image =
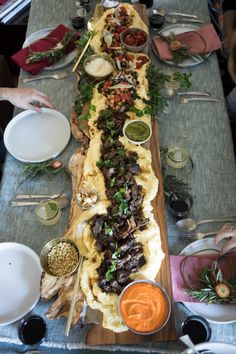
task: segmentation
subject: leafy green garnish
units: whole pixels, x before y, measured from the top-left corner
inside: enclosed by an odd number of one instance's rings
[[[86,31],[75,44],[77,45],[75,46],[79,49],[78,53],[78,57],[80,55],[88,41],[91,35],[93,37],[96,33],[96,31]],[[80,62],[79,69],[82,69],[83,67],[84,62],[87,58],[93,54],[94,54],[93,50],[89,47],[88,47]]]
[[[192,73],[182,73],[178,71],[174,71],[172,76],[174,81],[175,80],[178,81],[180,83],[180,87],[184,89],[186,89],[190,87],[191,85],[190,77],[192,76]]]
[[[87,81],[87,79],[81,79],[80,83],[79,84],[79,95],[76,101],[75,106],[75,110],[78,116],[80,116],[80,120],[81,118],[85,119],[84,115],[81,115],[82,109],[83,109],[85,104],[89,102],[93,97],[93,91],[95,84],[94,82]],[[91,107],[93,110],[97,108],[91,104],[88,108],[88,112],[90,112]]]
[[[124,147],[121,147],[117,149],[117,150],[119,157],[124,158],[126,155]]]
[[[114,187],[115,186],[116,178],[117,177],[113,177],[112,179],[111,177],[110,183],[110,187]]]
[[[113,279],[115,271],[116,271],[118,261],[119,261],[121,253],[121,250],[120,250],[117,245],[116,250],[112,255],[112,262],[111,266],[110,266],[105,274],[105,277],[106,281],[109,281]]]
[[[114,194],[116,200],[118,201],[116,202],[122,202],[124,198],[125,190],[125,188],[120,188],[115,194],[115,196]]]
[[[96,166],[101,169],[104,167],[110,168],[115,166],[115,162],[114,161],[109,159],[105,160],[100,159],[100,161],[99,159],[96,163]]]
[[[57,210],[57,206],[56,203],[52,202],[48,202],[48,204],[51,210],[55,210],[53,211]]]
[[[107,224],[109,223],[105,222],[104,225],[104,229],[105,235],[110,236],[112,236],[114,231],[112,227]]]
[[[157,118],[158,113],[162,111],[166,104],[165,100],[160,93],[160,89],[164,87],[165,82],[169,82],[172,79],[170,75],[161,73],[153,64],[149,64],[147,71],[147,78],[149,87],[148,91],[148,95],[149,99],[142,99],[146,106],[143,111],[137,110],[136,106],[131,108],[132,111],[136,113],[137,116],[141,116],[145,114],[150,114],[152,118]],[[191,78],[191,73],[187,74],[176,71],[173,75],[174,80],[178,80],[180,83],[180,87],[185,88],[189,88],[191,85],[190,76]]]
[[[124,198],[125,196],[125,188],[120,188],[114,195],[116,200],[119,204],[118,211],[118,215],[122,215],[123,214],[127,215],[129,212],[129,208],[128,201]]]
[[[163,109],[165,105],[165,101],[163,97],[161,96],[160,92],[160,88],[164,86],[164,82],[169,80],[169,79],[168,75],[166,75],[157,70],[153,64],[148,65],[147,74],[147,78],[149,86],[148,93],[148,98],[149,96],[149,100],[143,99],[144,103],[148,106],[148,112],[151,116],[152,118],[156,118],[158,113]]]

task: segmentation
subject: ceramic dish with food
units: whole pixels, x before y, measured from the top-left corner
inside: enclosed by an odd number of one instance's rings
[[[123,132],[124,137],[130,142],[134,144],[142,144],[146,142],[150,139],[152,133],[151,126],[143,121],[141,120],[131,120],[133,121],[129,121],[124,125]]]
[[[97,80],[102,80],[106,78],[110,75],[111,75],[114,69],[114,64],[112,60],[108,55],[104,54],[94,54],[87,58],[84,63],[83,67],[86,74],[93,78]]]
[[[168,321],[169,317],[170,317],[171,307],[169,298],[164,288],[157,282],[146,280],[137,280],[127,285],[122,292],[119,298],[119,313],[125,325],[133,332],[143,335],[150,335],[162,329]]]
[[[78,205],[83,209],[88,209],[94,206],[98,200],[98,196],[97,192],[93,189],[89,188],[84,188],[80,190],[79,190],[77,194],[76,195]]]
[[[120,40],[122,45],[126,50],[134,52],[143,52],[147,45],[148,45],[149,39],[148,33],[141,29],[137,28],[129,28],[120,33]]]

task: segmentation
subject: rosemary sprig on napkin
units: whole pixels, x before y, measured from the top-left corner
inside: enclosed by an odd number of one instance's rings
[[[36,62],[40,61],[44,59],[49,59],[49,60],[52,64],[54,63],[63,57],[66,53],[67,48],[71,45],[71,43],[75,41],[76,37],[76,33],[69,31],[64,36],[62,40],[56,44],[56,46],[48,50],[39,52],[33,52],[27,57],[26,62],[27,64]]]
[[[195,58],[199,60],[201,59],[205,60],[207,59],[206,55],[202,54],[194,54],[190,52],[191,47],[182,43],[176,37],[174,33],[170,33],[170,34],[171,35],[167,36],[160,35],[160,38],[168,43],[170,52],[171,52],[172,56],[172,60],[175,65],[177,65],[181,63],[186,59],[190,58],[194,59]]]
[[[160,35],[160,38],[168,43],[170,52],[171,52],[172,56],[173,63],[176,65],[183,62],[186,59],[190,57],[191,57],[190,47],[181,43],[181,41],[177,40],[175,34],[171,32],[169,36],[166,36]]]
[[[199,277],[200,282],[202,287],[199,289],[194,289],[190,288],[186,290],[187,294],[193,298],[201,302],[214,303],[220,304],[231,303],[236,303],[236,277],[231,278],[228,282],[225,279],[217,261],[214,261],[212,267],[204,267],[201,271]]]

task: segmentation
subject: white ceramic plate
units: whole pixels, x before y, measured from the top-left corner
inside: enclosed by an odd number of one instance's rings
[[[182,24],[178,23],[180,24],[176,24],[168,26],[157,32],[163,36],[167,36],[171,34],[169,33],[173,33],[176,35],[185,32],[199,30],[197,29],[201,28],[195,25],[187,24]],[[194,58],[190,58],[185,60],[177,65],[174,64],[173,61],[163,61],[163,62],[172,66],[183,67],[183,68],[195,66],[203,62],[205,60],[199,56],[200,57]],[[154,46],[152,46],[154,52],[157,57],[158,57],[158,55],[155,50]],[[205,56],[207,57],[212,53],[206,53]]]
[[[49,67],[44,68],[44,70],[55,70],[60,69],[70,64],[75,58],[77,54],[77,50],[76,49],[74,50],[65,56],[53,65]],[[46,36],[55,29],[53,28],[44,28],[46,29],[42,29],[33,33],[27,38],[23,44],[23,48],[27,47],[28,46],[34,42]]]
[[[35,306],[39,299],[40,295],[40,280],[42,271],[38,255],[30,248],[22,244],[9,242],[0,243],[0,282],[1,286],[0,297],[0,326],[12,323],[22,318]]]
[[[46,108],[42,108],[42,112],[40,113],[30,110],[25,111],[19,114],[12,119],[7,126],[4,133],[4,143],[9,153],[18,160],[24,162],[33,163],[45,161],[49,159],[54,158],[61,153],[68,143],[70,138],[70,124],[64,115],[57,111]]]
[[[236,321],[236,305],[222,305],[212,304],[196,303],[184,302],[185,306],[192,312],[195,314],[205,317],[208,321],[216,323],[231,323]],[[214,249],[219,251],[223,243],[223,241],[218,247],[214,243],[214,239],[210,238],[200,240],[196,241],[190,244],[183,249],[180,254],[183,255],[188,255],[201,251],[200,254],[207,253],[214,253]],[[212,251],[206,250],[207,249],[212,249]]]
[[[209,342],[205,343],[201,343],[203,344],[194,345],[197,350],[201,350],[205,349],[206,350],[210,350],[215,354],[235,354],[236,352],[236,346],[233,345],[228,343]],[[184,351],[180,354],[194,354],[194,352],[192,349],[188,349]]]

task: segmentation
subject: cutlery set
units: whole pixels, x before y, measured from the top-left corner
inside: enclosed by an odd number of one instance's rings
[[[189,237],[188,238],[192,241],[196,240],[200,240],[206,237],[215,235],[220,231],[213,231],[205,233],[200,232],[196,232],[196,233],[190,235],[191,232],[195,231],[198,226],[202,224],[209,223],[229,222],[236,223],[236,216],[233,216],[226,219],[216,219],[202,220],[197,222],[193,219],[190,218],[182,219],[176,222],[176,226],[178,230],[183,231],[181,232],[189,233]]]
[[[43,195],[17,194],[15,200],[12,200],[10,205],[13,207],[29,206],[33,206],[37,205],[42,201],[47,199],[51,199],[56,201],[61,209],[65,208],[69,205],[70,201],[69,195],[63,194]],[[40,199],[40,201],[36,201],[35,199]]]
[[[178,91],[171,88],[161,88],[160,90],[160,94],[165,98],[173,98],[177,97],[178,101],[178,103],[185,104],[192,101],[198,101],[217,102],[221,102],[221,99],[211,96],[211,93],[207,91],[194,91],[178,92]]]
[[[204,24],[206,22],[200,19],[199,19],[197,15],[188,14],[176,12],[171,12],[167,13],[163,8],[156,8],[152,11],[154,15],[159,15],[164,17],[165,18],[165,22],[173,24],[180,23],[188,22],[189,23],[200,23]]]
[[[199,91],[200,92],[183,92],[179,93],[179,97],[178,102],[181,104],[186,104],[193,101],[217,102],[221,102],[222,100],[219,98],[211,96],[211,93],[207,92],[203,92]]]

